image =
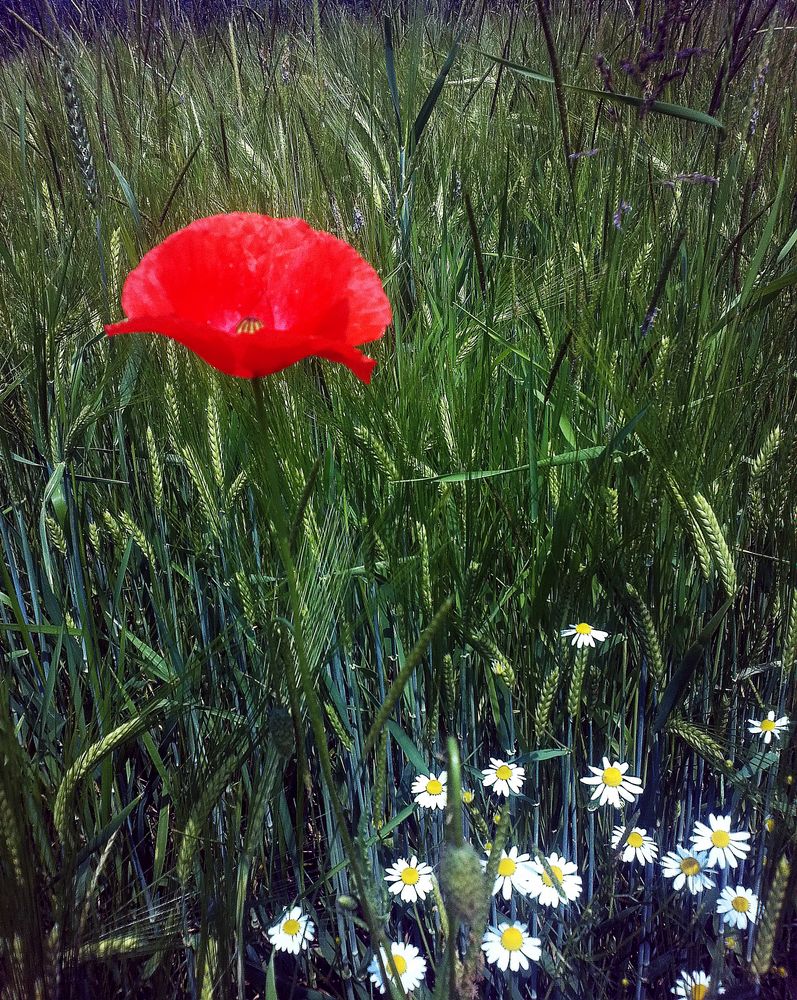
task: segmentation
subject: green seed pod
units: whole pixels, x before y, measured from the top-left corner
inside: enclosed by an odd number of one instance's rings
[[[487,893],[487,887],[484,874],[479,857],[473,847],[468,844],[458,848],[447,847],[443,855],[441,863],[440,884],[450,918],[464,922],[471,922],[483,906]]]
[[[568,715],[572,718],[577,717],[580,706],[582,690],[587,667],[587,652],[586,648],[582,648],[577,651],[568,695],[567,708]]]
[[[325,702],[324,707],[325,713],[331,727],[342,744],[347,751],[351,752],[353,748],[353,741],[350,735],[347,731],[334,706],[330,702]]]
[[[53,518],[46,514],[45,519],[48,537],[52,546],[64,557],[67,551],[67,544],[66,537],[59,523]]]
[[[788,860],[784,855],[779,860],[760,920],[759,927],[751,963],[751,971],[758,975],[765,975],[771,968],[774,949],[785,901],[791,870]]]
[[[737,586],[737,577],[730,550],[715,514],[711,506],[702,494],[696,493],[693,498],[694,516],[703,534],[717,568],[728,598],[733,599]]]
[[[781,441],[781,430],[779,426],[775,426],[768,436],[759,452],[751,462],[751,474],[753,479],[760,479],[768,470]]]
[[[74,71],[66,54],[62,52],[59,57],[58,72],[65,104],[70,137],[83,183],[87,200],[92,207],[96,207],[98,196],[98,186],[96,168],[90,141],[85,113]]]
[[[275,747],[280,755],[289,759],[295,752],[295,733],[290,713],[284,706],[274,706],[269,713],[269,731]]]
[[[636,604],[637,615],[640,627],[640,638],[648,660],[649,667],[658,692],[662,692],[666,684],[666,669],[654,621],[650,610],[647,606],[641,595],[631,584],[627,584],[627,591]]]
[[[559,679],[559,667],[555,665],[544,679],[535,713],[534,727],[535,733],[538,737],[547,729],[554,700],[557,691]]]
[[[456,695],[457,691],[455,674],[452,656],[446,652],[443,659],[443,676],[447,715],[449,719],[453,719],[457,700]]]

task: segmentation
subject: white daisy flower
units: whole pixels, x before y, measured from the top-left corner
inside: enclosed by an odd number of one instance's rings
[[[500,890],[504,900],[510,900],[514,888],[521,896],[526,896],[529,888],[530,873],[529,866],[530,854],[518,854],[518,847],[512,847],[509,851],[503,850],[499,861],[496,878],[493,887],[492,894],[496,896]],[[486,869],[488,860],[481,860],[482,867]]]
[[[726,864],[731,868],[736,868],[740,859],[744,859],[751,849],[749,842],[750,833],[745,831],[739,832],[731,832],[731,817],[709,814],[709,826],[697,821],[695,825],[691,840],[696,851],[709,851],[708,863],[710,867],[718,864],[720,868],[725,868]]]
[[[437,776],[433,773],[416,777],[411,789],[417,803],[425,808],[445,810],[447,802],[447,772],[443,771]]]
[[[746,929],[748,922],[755,923],[757,918],[758,898],[753,891],[738,884],[735,888],[728,886],[722,890],[717,905],[716,912],[721,915],[725,924],[742,930]]]
[[[547,873],[540,860],[535,859],[530,862],[529,894],[538,901],[540,905],[557,907],[561,901],[565,905],[579,897],[582,891],[582,880],[577,874],[577,865],[554,853],[545,858],[554,878]]]
[[[571,625],[566,629],[561,631],[561,635],[564,639],[573,636],[571,645],[575,645],[579,649],[586,646],[595,647],[596,642],[602,642],[607,638],[609,633],[595,628],[584,622],[573,625]]]
[[[658,852],[657,846],[651,837],[647,835],[646,829],[635,827],[630,830],[623,840],[624,827],[618,826],[614,828],[611,842],[614,849],[619,848],[622,839],[623,844],[622,861],[631,862],[635,859],[641,864],[653,862],[657,856]]]
[[[302,913],[301,907],[297,906],[289,910],[276,925],[268,929],[268,936],[271,943],[276,950],[283,951],[298,955],[301,950],[306,950],[309,943],[313,941],[315,934],[314,924],[310,918]]]
[[[642,794],[643,787],[640,779],[626,774],[629,768],[629,764],[616,761],[611,765],[607,757],[603,757],[602,768],[588,767],[594,774],[580,779],[582,783],[597,786],[590,797],[593,802],[597,798],[601,806],[608,802],[616,808],[622,808],[624,801],[633,803],[634,797]]]
[[[749,725],[748,732],[752,734],[758,734],[763,736],[763,742],[768,746],[774,737],[779,740],[782,732],[789,727],[790,721],[786,715],[776,719],[775,712],[771,710],[768,713],[766,718],[762,720],[748,719]]]
[[[500,970],[516,972],[520,969],[526,970],[529,966],[529,961],[538,962],[541,956],[540,938],[530,937],[526,923],[516,921],[512,923],[500,922],[497,927],[489,926],[483,936],[482,949],[488,964],[496,964]]]
[[[701,971],[695,971],[691,972],[682,971],[670,991],[677,997],[687,1000],[704,1000],[708,993],[712,977]],[[716,994],[725,994],[724,988],[720,986],[715,989]]]
[[[391,942],[390,946],[393,958],[402,988],[407,993],[411,992],[418,988],[425,978],[428,965],[415,946],[398,942]],[[382,994],[386,993],[387,987],[380,971],[378,959],[374,956],[368,967],[369,977]],[[388,980],[394,979],[389,965],[386,952],[380,947],[382,957]]]
[[[518,795],[525,779],[525,769],[521,766],[490,757],[491,766],[482,770],[484,787],[492,786],[496,794],[508,797],[511,792]]]
[[[414,855],[410,860],[400,859],[392,866],[386,869],[385,881],[389,883],[389,891],[400,896],[402,901],[412,903],[423,900],[433,889],[432,868],[428,865],[419,861]]]
[[[673,888],[678,892],[685,884],[691,894],[696,895],[704,889],[713,886],[712,872],[707,871],[708,865],[708,856],[705,852],[690,851],[679,845],[674,851],[664,855],[661,861],[662,873],[665,878],[673,879]]]

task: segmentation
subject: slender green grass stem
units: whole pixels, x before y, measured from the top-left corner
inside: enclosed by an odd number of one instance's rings
[[[463,842],[462,831],[462,798],[461,763],[458,744],[455,738],[449,737],[447,741],[447,763],[448,791],[446,817],[446,839],[451,848],[456,849],[460,848]],[[457,1000],[457,938],[459,931],[459,921],[452,919],[448,920],[449,987],[450,1000]]]

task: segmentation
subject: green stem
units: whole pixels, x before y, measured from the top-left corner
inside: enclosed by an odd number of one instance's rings
[[[471,940],[465,960],[463,971],[463,982],[467,984],[474,977],[481,947],[482,938],[489,914],[489,908],[492,895],[492,890],[495,880],[501,855],[508,839],[510,823],[510,817],[509,798],[501,811],[501,818],[496,831],[488,861],[485,875],[486,881],[486,896],[481,911],[476,915],[471,930]]]
[[[454,848],[460,848],[463,842],[462,833],[462,804],[461,763],[458,745],[454,737],[449,736],[447,742],[447,779],[448,789],[447,802],[448,806],[447,827],[447,841]]]
[[[462,804],[461,763],[458,745],[456,739],[450,736],[447,741],[447,777],[448,781],[446,838],[450,848],[455,850],[462,847]],[[451,918],[448,929],[449,979],[449,992],[450,1000],[456,1000],[458,992],[457,983],[457,937],[459,930],[459,921]]]
[[[323,777],[332,805],[336,821],[352,871],[382,977],[393,993],[396,986],[402,999],[406,997],[388,942],[372,910],[368,897],[367,884],[353,840],[347,826],[347,817],[336,790],[321,706],[314,687],[303,634],[303,615],[295,565],[289,546],[290,533],[275,455],[271,446],[266,415],[262,379],[253,379],[253,384],[258,420],[262,428],[259,438],[267,479],[271,488],[273,502],[270,511],[273,519],[275,539],[286,577],[293,620],[294,641],[300,677]],[[389,981],[380,948],[384,948],[392,977]]]
[[[449,597],[442,603],[429,625],[425,628],[408,656],[398,676],[388,691],[366,738],[362,754],[364,760],[368,759],[406,685],[421,660],[427,646],[439,629],[453,606],[453,598]]]

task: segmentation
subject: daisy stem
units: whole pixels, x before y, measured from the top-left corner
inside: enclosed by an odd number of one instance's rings
[[[369,899],[368,888],[358,853],[348,828],[346,815],[335,787],[322,710],[314,686],[304,639],[302,606],[295,565],[290,549],[290,534],[275,454],[272,448],[266,411],[262,379],[255,378],[252,382],[260,431],[258,437],[261,455],[270,489],[272,502],[270,509],[273,522],[275,540],[285,573],[293,620],[294,643],[299,674],[322,772],[343,844],[350,864],[383,981],[394,995],[397,987],[398,995],[404,1000],[406,995],[387,939],[373,912]],[[388,978],[382,954],[383,948],[392,975]],[[301,732],[301,720],[296,719],[297,731]]]
[[[423,923],[418,908],[417,901],[413,905],[413,911],[415,918],[416,925],[418,929],[424,948],[429,959],[429,963],[434,973],[435,967],[432,958],[434,951],[430,945],[428,937],[424,929]]]

